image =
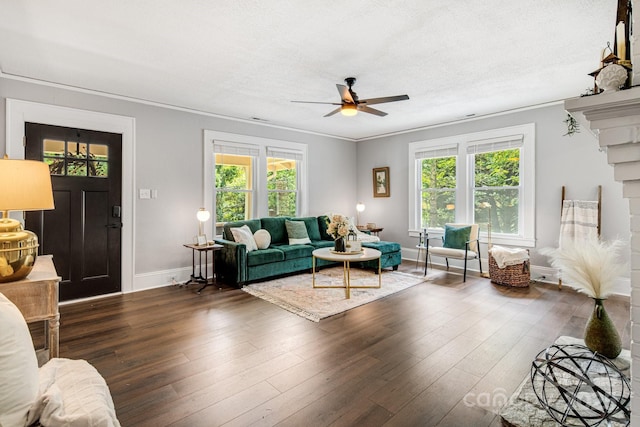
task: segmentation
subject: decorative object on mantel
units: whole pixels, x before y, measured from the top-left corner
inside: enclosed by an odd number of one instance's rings
[[[560,270],[564,281],[574,286],[578,291],[594,299],[594,309],[586,325],[584,338],[586,346],[591,350],[612,359],[618,356],[622,348],[620,336],[604,308],[603,302],[612,292],[615,280],[624,269],[622,264],[618,262],[622,242],[618,240],[607,242],[602,242],[597,237],[573,242],[564,243],[560,249],[541,249],[541,253],[552,257],[550,261],[552,265]]]
[[[628,70],[624,67],[616,63],[611,63],[600,70],[595,79],[597,85],[605,91],[618,91],[626,83],[628,76]]]
[[[568,113],[567,114],[567,118],[564,122],[566,123],[567,127],[567,132],[562,136],[572,136],[577,133],[580,133],[580,130],[579,125],[575,118]]]

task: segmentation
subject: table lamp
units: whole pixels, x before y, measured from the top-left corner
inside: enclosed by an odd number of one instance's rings
[[[204,208],[200,208],[197,213],[197,218],[199,222],[199,230],[197,238],[198,245],[206,245],[207,243],[206,235],[203,232],[203,223],[210,219],[210,212]]]
[[[8,217],[8,211],[30,211],[54,209],[54,204],[50,174],[48,165],[40,161],[7,159],[5,155],[5,159],[0,159],[0,210],[2,214],[0,221],[0,283],[15,281],[26,277],[32,270],[38,251],[38,239],[34,232],[24,230],[20,221]]]
[[[365,210],[365,206],[363,203],[359,202],[358,202],[356,206],[357,216],[356,226],[359,227],[360,227],[359,214]]]

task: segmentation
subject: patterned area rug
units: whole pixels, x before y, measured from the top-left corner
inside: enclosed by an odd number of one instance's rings
[[[290,276],[245,286],[241,289],[248,293],[272,303],[300,316],[316,322],[320,320],[387,296],[423,282],[427,278],[394,271],[382,271],[382,287],[378,289],[351,289],[351,299],[346,299],[345,288],[332,289],[320,288],[313,289],[312,284],[312,274],[308,273]],[[316,273],[316,286],[341,286],[343,279],[343,267],[324,268]],[[350,277],[351,286],[378,286],[378,276],[371,270],[364,270],[352,267]]]

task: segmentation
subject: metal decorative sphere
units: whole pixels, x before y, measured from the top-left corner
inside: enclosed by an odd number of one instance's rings
[[[630,410],[629,406],[631,391],[629,380],[609,359],[591,351],[585,346],[574,344],[567,345],[552,345],[538,354],[532,363],[531,378],[533,389],[540,403],[552,418],[563,426],[628,426],[630,422]]]

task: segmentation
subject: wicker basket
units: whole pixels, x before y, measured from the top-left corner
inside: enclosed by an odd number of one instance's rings
[[[491,282],[501,285],[504,285],[514,287],[528,287],[530,282],[530,276],[529,259],[520,264],[507,266],[504,268],[499,268],[493,256],[489,253],[489,271]]]

